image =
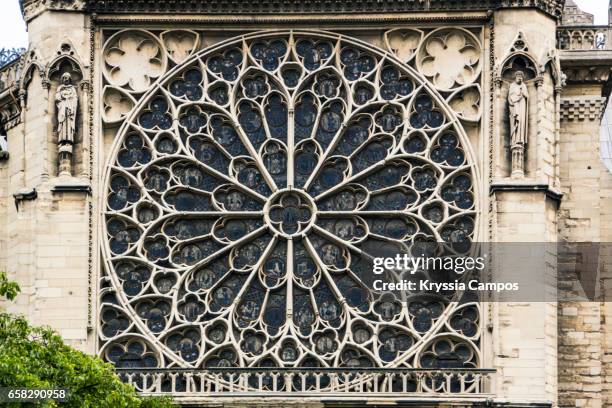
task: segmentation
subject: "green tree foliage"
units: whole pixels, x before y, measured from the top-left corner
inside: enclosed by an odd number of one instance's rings
[[[38,389],[68,389],[70,397],[67,402],[46,401],[42,404],[24,403],[8,403],[6,407],[35,407],[114,408],[168,408],[176,406],[168,398],[141,398],[133,387],[122,382],[115,373],[113,366],[94,356],[88,355],[66,345],[58,334],[48,327],[31,327],[25,318],[5,313],[0,313],[0,387]],[[13,300],[19,291],[17,283],[8,281],[4,273],[0,273],[0,296]]]
[[[17,295],[20,291],[19,285],[15,282],[9,281],[5,272],[0,272],[0,297],[5,297],[9,300],[14,300]]]

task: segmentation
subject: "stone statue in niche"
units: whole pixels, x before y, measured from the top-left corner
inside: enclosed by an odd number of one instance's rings
[[[528,103],[529,95],[527,87],[524,81],[524,74],[521,70],[515,73],[515,81],[510,85],[508,97],[511,149],[512,158],[511,162],[512,166],[512,177],[517,178],[524,177],[524,155],[528,137]]]
[[[71,175],[71,162],[73,151],[73,146],[76,134],[76,121],[78,105],[78,95],[76,87],[72,83],[72,77],[70,73],[66,72],[61,76],[61,83],[57,89],[55,99],[57,110],[57,130],[59,150],[60,171],[60,175]]]

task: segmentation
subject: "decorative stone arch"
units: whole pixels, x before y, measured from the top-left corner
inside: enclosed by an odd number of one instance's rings
[[[78,75],[78,77],[75,81],[75,83],[79,84],[90,79],[85,76],[87,75],[82,63],[82,59],[77,52],[72,43],[69,39],[64,39],[56,51],[52,60],[47,64],[46,73],[46,77],[50,80],[57,80],[65,72]]]
[[[33,76],[35,71],[37,71],[41,77],[44,83],[46,80],[46,70],[39,52],[37,48],[31,47],[24,55],[23,60],[23,64],[22,73],[19,85],[19,91],[24,97],[27,92],[27,88]]]
[[[120,123],[105,172],[102,217],[102,250],[106,272],[100,291],[100,353],[120,367],[272,367],[439,367],[444,353],[451,353],[457,367],[474,368],[480,366],[481,318],[478,302],[454,303],[459,297],[407,300],[406,295],[374,294],[366,290],[374,256],[407,251],[418,241],[466,243],[478,241],[479,177],[475,158],[459,117],[450,104],[458,90],[470,85],[479,92],[478,73],[458,81],[439,83],[440,91],[397,57],[358,40],[328,32],[301,30],[261,31],[227,40],[186,57],[180,64],[170,65],[166,46],[158,37],[144,30],[123,30],[110,37],[103,48],[104,96],[111,91],[134,104],[116,114],[102,118],[114,126]],[[435,77],[437,63],[425,38],[417,46],[417,65]],[[136,73],[121,61],[136,42],[151,62]],[[444,35],[454,47],[457,41],[474,41],[461,30],[446,27]],[[448,341],[452,349],[426,349],[433,339]],[[482,57],[476,41],[473,55]]]
[[[499,74],[501,80],[510,81],[509,77],[514,72],[521,70],[524,72],[526,81],[537,80],[540,76],[539,65],[536,58],[534,57],[526,40],[523,33],[519,31],[513,42],[513,43],[508,52],[499,65]]]

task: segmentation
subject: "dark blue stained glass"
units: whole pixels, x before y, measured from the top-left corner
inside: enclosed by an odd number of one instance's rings
[[[125,279],[119,278],[124,294],[136,305],[146,289],[146,297],[161,294],[172,300],[173,317],[151,306],[142,322],[155,337],[186,363],[201,361],[201,367],[266,366],[310,366],[373,367],[392,363],[415,344],[410,329],[425,335],[441,317],[428,306],[407,315],[394,297],[374,297],[365,289],[373,265],[365,253],[412,253],[411,242],[432,240],[439,232],[445,247],[469,244],[474,234],[475,216],[461,214],[474,208],[475,195],[469,168],[454,170],[468,161],[452,128],[436,131],[428,130],[444,125],[445,118],[435,96],[418,93],[413,102],[407,102],[416,85],[402,68],[380,63],[377,54],[350,43],[307,40],[295,32],[298,63],[290,59],[287,40],[245,38],[246,55],[237,45],[205,59],[205,72],[185,67],[163,82],[173,97],[151,96],[152,102],[136,120],[154,130],[127,133],[116,160],[126,168],[124,180],[109,184],[108,206],[136,218],[148,234],[140,240],[141,231],[127,218],[107,227],[110,249],[116,259],[143,257],[156,268],[145,271],[132,266]],[[475,363],[472,349],[452,342],[444,351],[434,338],[419,351],[422,361],[407,360],[405,365],[462,366]],[[472,309],[444,316],[444,330],[467,336],[477,336],[480,329]],[[143,342],[140,350],[128,351],[125,342],[115,353],[125,366],[158,365],[158,359]],[[127,329],[120,315],[110,316],[101,327],[109,335],[120,335]],[[152,110],[164,111],[177,125],[176,131],[161,131]],[[279,338],[288,317],[300,339]],[[285,188],[306,196],[265,203],[285,194]],[[142,181],[147,192],[131,188],[132,176]],[[302,378],[286,386],[314,385],[312,379]],[[239,344],[215,349],[229,340],[229,331]],[[424,131],[404,127],[404,120],[421,125]],[[289,105],[294,104],[293,129],[289,129]],[[292,235],[292,254],[288,253],[287,235]],[[287,186],[287,173],[293,173],[293,186]],[[232,328],[224,311],[231,307]],[[271,388],[271,375],[261,380]],[[390,149],[397,150],[398,158],[389,157]],[[291,131],[294,135],[292,146],[286,142]],[[274,349],[275,358],[261,357]],[[130,167],[146,164],[156,162],[143,169]],[[285,292],[291,283],[292,298]],[[311,177],[307,191],[300,191]],[[204,211],[226,215],[197,214]],[[244,211],[257,211],[250,218]],[[377,217],[366,211],[381,211]],[[176,98],[186,99],[181,107]],[[287,314],[288,300],[293,313]],[[286,100],[285,89],[293,100]],[[207,102],[188,103],[206,98]]]
[[[264,323],[269,326],[268,331],[271,335],[275,335],[280,327],[285,323],[286,317],[286,305],[287,297],[283,290],[279,292],[274,292],[270,294],[267,303],[263,316]]]
[[[229,81],[237,80],[243,59],[242,51],[237,48],[232,48],[221,54],[210,58],[207,62],[208,68],[214,73]]]
[[[164,300],[154,300],[148,299],[141,302],[136,305],[135,310],[139,317],[145,320],[148,328],[155,333],[159,333],[165,329],[167,322],[166,318],[169,316],[171,308],[170,304]],[[141,353],[140,349],[135,349],[133,350],[129,350],[135,353]]]
[[[176,264],[193,265],[199,262],[219,249],[223,247],[211,238],[205,238],[197,241],[192,241],[186,244],[174,247],[172,253],[172,261]]]
[[[407,139],[404,145],[407,153],[419,153],[424,151],[427,145],[426,141],[422,135],[414,134]]]
[[[455,226],[463,231],[468,235],[473,233],[474,229],[474,220],[471,218],[467,216],[463,216],[454,220],[453,222]]]
[[[167,135],[159,137],[155,144],[156,149],[159,153],[170,154],[176,153],[177,149],[176,143],[172,137]]]
[[[141,136],[135,133],[131,133],[126,139],[123,150],[122,148],[118,155],[118,162],[121,166],[126,168],[133,167],[138,164],[142,165],[148,163],[151,159],[151,153],[148,147],[144,143]]]
[[[256,334],[251,332],[245,336],[243,341],[242,341],[240,346],[242,351],[251,355],[259,355],[263,351],[266,341],[265,334],[261,333]]]
[[[413,171],[412,176],[414,183],[415,188],[420,191],[430,190],[434,188],[437,184],[437,179],[436,174],[434,170],[429,168],[422,169],[418,169]]]
[[[129,326],[129,321],[125,315],[121,312],[115,309],[107,308],[102,311],[102,334],[107,337],[112,337],[126,330]]]
[[[208,211],[213,209],[209,196],[201,193],[188,191],[180,189],[176,189],[169,192],[164,195],[164,200],[178,211]]]
[[[183,185],[201,189],[205,189],[204,187],[206,179],[211,177],[206,173],[198,166],[190,164],[186,164],[184,165],[176,166],[173,171]]]
[[[387,139],[381,139],[383,140],[374,141],[370,143],[364,148],[355,154],[351,161],[353,165],[353,174],[356,174],[377,163],[385,159],[389,150],[392,146],[392,142]]]
[[[249,228],[245,222],[240,220],[231,220],[226,223],[225,229],[225,234],[230,240],[234,241],[239,239],[245,236],[249,232]]]
[[[189,139],[189,144],[193,151],[194,156],[203,164],[216,170],[224,174],[228,174],[228,169],[230,162],[223,152],[214,144],[210,141],[200,137],[193,137]]]
[[[319,316],[323,319],[331,323],[337,321],[341,314],[341,307],[333,295],[328,288],[316,288],[315,291],[315,298],[317,301],[317,307],[319,312]]]
[[[338,346],[337,342],[334,335],[328,331],[313,337],[315,348],[318,354],[323,355],[335,352],[337,350]]]
[[[107,223],[107,227],[110,238],[109,243],[111,251],[117,254],[124,254],[130,247],[134,243],[140,238],[140,231],[136,228],[131,226],[124,220],[116,218],[111,218]]]
[[[115,343],[108,348],[107,355],[109,360],[114,363],[117,368],[153,368],[158,366],[158,361],[156,357],[148,353],[145,353],[146,348],[141,341],[132,339],[126,343]]]
[[[164,191],[168,188],[168,184],[170,177],[170,175],[168,171],[164,169],[151,168],[145,172],[143,178],[145,187],[149,190],[153,190],[160,193]]]
[[[315,168],[318,160],[316,155],[312,153],[308,152],[303,152],[296,157],[296,170],[300,173],[304,175],[310,175]]]
[[[140,293],[145,285],[151,277],[151,270],[147,267],[143,265],[128,261],[123,261],[116,264],[115,267],[117,274],[123,283],[122,285],[126,294],[129,296],[134,296]]]
[[[210,122],[212,129],[212,136],[227,152],[234,156],[246,155],[247,151],[242,142],[236,130],[228,120],[224,120],[219,116],[212,116]]]
[[[265,108],[265,113],[267,122],[270,132],[270,136],[286,143],[287,139],[288,115],[287,107],[279,93],[274,93],[269,96]]]
[[[278,226],[281,231],[288,234],[294,234],[300,231],[304,225],[310,221],[312,217],[312,212],[304,198],[294,193],[288,192],[281,196],[277,201],[273,201],[270,212],[270,218],[273,223]]]
[[[160,293],[165,294],[169,293],[176,283],[177,279],[175,275],[171,274],[158,274],[154,280],[154,283]]]
[[[315,84],[315,90],[318,96],[322,96],[328,98],[332,98],[338,96],[341,82],[339,78],[333,73],[329,73],[325,72],[317,76],[317,80]]]
[[[327,188],[330,188],[338,184],[342,181],[344,177],[342,173],[339,169],[331,168],[327,168],[323,170],[320,177],[322,185]]]
[[[179,122],[181,126],[185,128],[188,132],[192,134],[199,133],[206,123],[206,118],[199,108],[195,106],[190,106],[180,117]]]
[[[267,238],[259,238],[259,239],[248,243],[243,245],[238,248],[233,250],[233,264],[235,268],[240,269],[244,269],[251,266],[255,265],[259,259],[264,249],[267,244]]]
[[[362,287],[351,277],[345,274],[342,278],[336,280],[336,284],[338,288],[350,307],[356,308],[362,311],[367,311],[369,308],[370,302],[368,291]]]
[[[277,69],[282,58],[283,59],[287,52],[287,44],[282,40],[272,40],[274,41],[266,42],[260,41],[254,43],[251,47],[251,53],[256,60],[260,62],[265,69],[271,71]]]
[[[293,298],[293,308],[294,312],[293,317],[293,322],[298,328],[301,334],[306,335],[310,334],[312,330],[312,325],[315,321],[316,317],[311,302],[310,297],[308,293],[298,289],[296,289]]]
[[[310,137],[318,114],[318,109],[314,102],[315,100],[311,94],[306,94],[301,97],[296,105],[295,112],[295,136],[297,141]]]
[[[360,84],[355,87],[354,95],[353,98],[358,105],[363,105],[369,101],[374,98],[374,91],[370,85]]]
[[[375,58],[356,49],[351,47],[347,47],[341,50],[340,57],[341,61],[344,66],[344,75],[349,81],[358,80],[361,76],[370,72],[376,67],[376,60]]]
[[[203,95],[202,85],[202,74],[199,69],[191,69],[184,73],[183,78],[178,79],[171,83],[170,88],[171,94],[179,98],[183,97],[191,101],[196,101],[201,99]]]
[[[161,259],[165,259],[169,256],[170,252],[166,239],[159,237],[161,238],[150,239],[152,240],[147,239],[144,244],[144,248],[148,259],[153,262]]]
[[[361,144],[367,140],[370,133],[371,121],[370,117],[362,117],[357,120],[349,124],[341,140],[336,149],[337,153],[348,156],[354,152]]]
[[[175,218],[173,219],[167,219],[164,223],[163,232],[170,237],[180,240],[185,240],[204,235],[210,233],[214,221],[210,219],[192,218]]]
[[[458,311],[451,317],[450,322],[450,326],[454,329],[469,337],[475,336],[478,332],[478,310],[476,306],[468,306]]]
[[[237,323],[239,327],[246,327],[249,323],[258,318],[262,312],[266,290],[256,281],[254,281],[244,294],[240,304],[236,307]]]
[[[448,183],[441,189],[441,197],[446,201],[454,204],[461,209],[469,209],[473,206],[474,202],[473,196],[471,190],[471,183],[470,178],[464,175],[456,176],[450,183]]]
[[[413,128],[422,128],[426,126],[432,128],[436,128],[440,126],[444,123],[444,116],[434,105],[434,103],[431,97],[427,95],[418,95],[414,103],[413,111],[410,116],[410,123]]]
[[[178,306],[178,310],[185,320],[192,322],[197,321],[204,312],[205,306],[198,296],[194,295],[187,295],[179,302]]]
[[[386,361],[391,361],[397,357],[399,353],[406,351],[411,347],[414,341],[410,336],[395,328],[384,328],[378,335],[378,340],[381,345],[379,349],[379,354],[382,359]]]
[[[221,323],[218,323],[209,328],[207,333],[206,338],[217,344],[221,343],[225,340],[227,332],[225,325]]]
[[[157,97],[150,102],[148,111],[140,115],[138,121],[141,126],[146,129],[157,129],[166,130],[171,128],[172,124],[172,118],[169,113],[168,105],[166,101],[163,97]]]
[[[444,216],[444,210],[442,206],[437,204],[434,204],[423,208],[423,214],[425,218],[433,222],[438,223],[442,221]]]
[[[282,74],[281,74],[284,82],[287,87],[291,88],[296,87],[299,83],[301,75],[301,73],[300,69],[296,67],[297,68],[286,68],[282,70]]]
[[[358,205],[366,199],[366,195],[365,191],[357,186],[349,185],[349,187],[334,193],[318,203],[318,209],[325,211],[351,211],[356,210]]]
[[[391,163],[386,165],[381,169],[360,179],[360,183],[364,185],[371,190],[378,190],[386,187],[390,187],[400,183],[400,182],[405,175],[408,169],[406,166],[399,163]]]
[[[386,321],[391,321],[395,319],[400,312],[401,308],[400,304],[396,301],[391,299],[382,299],[375,304],[374,308],[375,312],[379,314],[382,319]]]
[[[457,137],[451,133],[445,133],[439,139],[438,146],[431,151],[431,159],[439,163],[445,163],[451,166],[459,166],[463,164],[465,160],[465,156],[463,152],[459,147],[459,143]]]
[[[386,67],[382,70],[381,77],[382,85],[380,89],[380,93],[383,99],[390,100],[408,95],[413,91],[414,87],[412,83],[409,79],[400,77],[400,73],[398,69],[393,67]]]
[[[309,70],[313,70],[318,68],[332,55],[333,47],[331,43],[324,41],[315,42],[310,40],[303,39],[296,42],[296,49],[298,54],[302,59],[305,67]]]
[[[241,276],[233,276],[219,284],[213,291],[210,300],[210,309],[215,312],[225,309],[233,303],[236,296],[241,289],[245,278]]]
[[[266,138],[266,134],[263,125],[263,121],[261,113],[257,107],[248,102],[242,102],[239,106],[239,110],[238,119],[239,123],[247,135],[249,139],[255,148],[258,148]]]
[[[137,213],[137,217],[138,221],[144,224],[150,223],[155,220],[159,216],[159,212],[158,208],[152,205],[148,204],[141,204],[138,208]]]
[[[354,349],[347,349],[342,352],[340,365],[341,367],[358,368],[368,368],[373,367],[373,363],[369,357]]]
[[[208,93],[210,98],[217,104],[222,106],[226,105],[229,101],[229,93],[227,85],[223,83],[219,83],[214,85],[210,87]]]
[[[393,133],[403,122],[401,112],[400,113],[396,107],[389,106],[384,108],[380,114],[376,118],[376,124],[384,131],[389,133]]]
[[[172,350],[181,356],[186,361],[192,362],[198,359],[199,353],[199,348],[197,344],[200,342],[200,336],[198,330],[194,329],[190,329],[180,333],[175,332],[168,337],[165,344]]]
[[[263,159],[265,167],[276,183],[277,187],[282,188],[286,186],[287,163],[286,152],[278,145],[270,143],[266,147],[266,152],[264,155]]]
[[[140,189],[135,186],[132,186],[126,177],[119,175],[115,175],[111,181],[111,190],[113,191],[109,194],[108,201],[109,207],[114,210],[119,210],[124,208],[128,205],[137,202],[140,198]]]
[[[342,125],[344,114],[344,108],[341,102],[334,101],[325,108],[321,114],[317,131],[315,138],[319,142],[323,149],[327,148]]]
[[[244,95],[249,98],[253,99],[264,96],[269,90],[269,86],[266,79],[263,75],[255,75],[257,76],[252,76],[243,80],[242,84],[244,91]]]

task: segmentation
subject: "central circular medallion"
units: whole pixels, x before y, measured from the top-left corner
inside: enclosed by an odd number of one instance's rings
[[[284,235],[291,236],[302,234],[306,232],[312,225],[315,219],[316,206],[313,199],[302,191],[290,189],[283,189],[272,195],[265,208],[265,216],[266,220],[272,229]]]

